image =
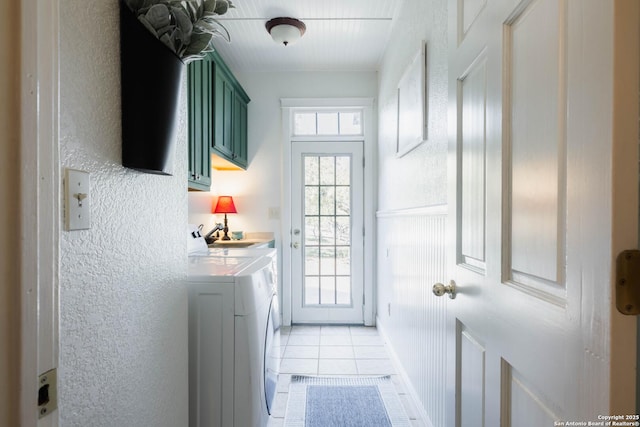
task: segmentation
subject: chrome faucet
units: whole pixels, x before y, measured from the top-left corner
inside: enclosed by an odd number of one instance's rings
[[[210,244],[216,241],[219,237],[219,234],[214,237],[212,237],[213,233],[217,231],[225,229],[222,223],[216,223],[213,229],[208,232],[204,237],[205,240],[207,244]]]

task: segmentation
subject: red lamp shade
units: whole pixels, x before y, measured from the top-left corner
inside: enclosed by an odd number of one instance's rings
[[[231,196],[219,196],[217,203],[212,213],[225,213],[223,214],[232,213],[237,213],[237,211]]]

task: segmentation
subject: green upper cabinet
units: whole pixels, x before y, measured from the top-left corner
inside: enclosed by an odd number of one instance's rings
[[[214,73],[214,136],[211,147],[213,153],[231,163],[228,168],[238,167],[246,170],[248,163],[247,112],[250,99],[216,51],[208,55],[213,61]]]
[[[213,134],[213,129],[211,121],[213,111],[211,79],[212,63],[206,60],[192,62],[187,66],[188,78],[188,112],[189,118],[188,133],[189,137],[188,170],[188,189],[209,191],[211,183],[211,164],[210,147]]]
[[[248,164],[247,133],[247,107],[250,99],[216,51],[207,55],[204,59],[190,63],[187,67],[188,73],[189,152],[188,161],[188,189],[193,190],[209,191],[211,184],[211,168],[224,169],[246,169]]]

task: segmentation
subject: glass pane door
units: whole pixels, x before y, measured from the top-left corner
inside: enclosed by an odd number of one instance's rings
[[[306,154],[304,158],[304,224],[304,305],[349,305],[353,303],[351,295],[351,220],[350,216],[351,198],[351,155],[314,155]]]
[[[363,187],[362,142],[325,143],[311,142],[294,143],[292,173],[294,196],[292,212],[293,239],[292,268],[293,322],[352,322],[357,323],[362,321],[362,259]]]

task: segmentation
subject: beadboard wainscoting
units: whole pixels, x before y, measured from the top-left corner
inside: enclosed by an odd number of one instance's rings
[[[432,292],[432,285],[437,282],[446,283],[446,262],[445,239],[447,205],[425,207],[377,212],[378,244],[378,262],[377,323],[378,329],[388,343],[388,348],[411,394],[421,407],[423,419],[433,426],[445,426],[446,298],[436,298]]]

